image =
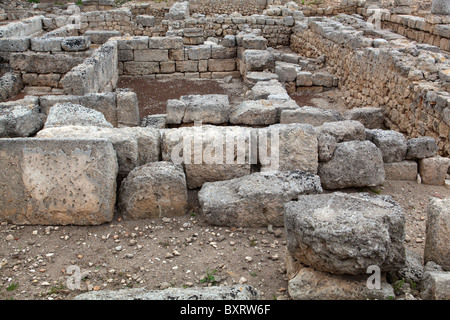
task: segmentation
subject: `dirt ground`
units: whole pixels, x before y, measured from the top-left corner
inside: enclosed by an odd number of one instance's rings
[[[188,215],[176,218],[164,218],[133,221],[124,221],[118,212],[113,222],[97,226],[17,226],[5,223],[0,224],[0,299],[28,300],[51,299],[69,299],[88,290],[99,290],[144,287],[151,290],[172,287],[195,287],[213,285],[228,285],[244,283],[254,286],[260,291],[263,300],[288,299],[285,269],[285,228],[245,228],[215,227],[206,224],[194,200]],[[406,247],[421,254],[424,248],[426,217],[426,207],[430,197],[450,198],[450,190],[442,186],[430,186],[408,181],[386,181],[383,185],[376,188],[349,189],[344,192],[367,192],[374,196],[378,194],[391,195],[404,209],[406,221]],[[79,290],[70,290],[69,278],[71,273],[66,272],[69,266],[78,266],[83,278]],[[191,193],[195,200],[195,192]]]
[[[151,79],[143,77],[120,77],[117,86],[119,88],[129,88],[137,94],[141,118],[150,115],[166,113],[167,100],[172,99],[178,99],[184,95],[197,95],[214,94],[228,94],[231,105],[236,105],[243,101],[243,91],[242,84],[240,79],[234,79],[230,82],[226,82],[222,80],[196,79],[188,79],[180,78],[176,79],[160,80]]]

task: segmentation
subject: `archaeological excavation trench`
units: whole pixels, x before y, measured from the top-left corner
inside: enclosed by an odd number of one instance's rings
[[[449,159],[450,151],[450,9],[447,2],[436,0],[427,7],[412,0],[396,0],[393,7],[351,0],[335,1],[328,6],[306,6],[294,1],[173,1],[168,3],[98,0],[83,0],[79,3],[4,4],[0,1],[0,219],[6,238],[0,260],[1,284],[14,289],[15,278],[32,283],[19,298],[98,299],[166,299],[170,297],[210,299],[270,299],[279,295],[287,299],[450,299],[450,261],[448,244],[450,223]],[[97,266],[98,286],[92,273],[84,293],[65,284],[71,273],[58,274],[54,283],[44,273],[82,263],[89,258],[86,268]],[[82,238],[76,246],[63,245],[74,257],[45,255],[32,237],[56,235],[68,244],[70,231]],[[228,260],[230,265],[221,262],[219,275],[192,280],[211,263]],[[193,246],[224,251],[210,262],[207,251],[191,252]],[[367,284],[368,270],[379,270],[375,288]],[[235,257],[241,253],[246,276],[228,268],[239,265]],[[124,273],[112,268],[114,257],[123,255]],[[255,248],[265,252],[259,261],[244,253]],[[191,269],[173,265],[181,252]],[[38,285],[56,288],[48,294],[36,293]],[[251,283],[265,265],[267,278]],[[397,194],[414,190],[401,201],[383,190]],[[156,267],[164,257],[164,264],[172,266],[170,273]],[[85,238],[98,233],[101,240],[87,244]],[[248,238],[250,242],[238,250],[240,237]],[[119,242],[124,236],[129,240],[129,249]],[[43,258],[20,258],[30,252]],[[107,229],[120,230],[111,239]],[[32,247],[21,250],[20,240]],[[412,227],[419,229],[411,241]],[[136,273],[125,269],[134,264]],[[182,268],[185,278],[175,275]],[[166,233],[172,240],[160,240]],[[167,278],[163,285],[154,281]],[[408,290],[398,286],[407,282]],[[42,269],[43,276],[33,274]]]

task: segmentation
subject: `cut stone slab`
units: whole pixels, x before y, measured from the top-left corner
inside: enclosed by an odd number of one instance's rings
[[[329,88],[335,86],[334,83],[335,83],[335,79],[334,75],[330,74],[326,72],[316,72],[312,74],[312,79],[313,85],[318,86],[326,87]]]
[[[167,118],[166,120],[168,124],[176,124],[198,122],[216,124],[228,123],[231,111],[228,96],[229,95],[211,94],[209,95],[191,95],[183,96],[178,100],[168,100],[166,110]]]
[[[235,124],[258,125],[269,125],[277,123],[277,109],[274,105],[273,101],[269,100],[250,100],[246,101],[235,107],[230,116],[230,123]]]
[[[344,115],[344,120],[355,120],[361,122],[365,128],[370,129],[383,129],[384,125],[384,112],[382,108],[368,107],[364,107],[360,108],[355,108],[346,112]]]
[[[122,176],[126,175],[137,166],[145,164],[146,162],[159,161],[160,147],[160,135],[157,129],[149,128],[142,128],[138,127],[128,128],[105,128],[89,126],[68,126],[64,127],[59,127],[44,129],[37,133],[37,137],[44,138],[97,138],[108,138],[112,143],[117,155],[119,166],[119,174]]]
[[[404,266],[405,260],[405,249],[404,245],[405,229],[405,219],[402,208],[389,196],[379,196],[371,197],[367,193],[351,194],[336,192],[331,194],[299,196],[298,201],[292,201],[284,205],[285,226],[287,237],[287,249],[290,255],[301,263],[321,271],[337,274],[348,274],[353,275],[366,274],[367,268],[372,265],[378,266],[382,272],[396,271]]]
[[[427,213],[426,236],[424,258],[424,262],[432,261],[438,264],[446,271],[450,271],[450,249],[449,245],[450,241],[450,198],[447,199],[431,198],[428,204]]]
[[[118,127],[123,127],[140,126],[140,114],[137,95],[135,92],[129,91],[123,91],[117,93],[116,97],[117,107],[117,117]]]
[[[296,81],[297,75],[301,70],[301,68],[299,65],[285,62],[281,61],[276,61],[275,64],[275,70],[274,68],[275,73],[280,77],[278,78],[280,82],[291,82]]]
[[[395,296],[394,291],[391,285],[387,283],[385,279],[381,280],[381,289],[369,289],[367,286],[367,279],[369,275],[337,275],[317,270],[309,267],[306,267],[301,269],[295,277],[288,282],[288,291],[291,298],[295,300],[383,300],[387,300]]]
[[[381,150],[383,157],[383,161],[387,163],[392,162],[400,162],[404,160],[406,156],[407,148],[406,140],[404,136],[400,133],[393,130],[388,130],[375,129],[371,130],[367,130],[371,138],[370,140]]]
[[[330,122],[339,121],[336,117],[332,112],[318,108],[309,106],[305,106],[294,110],[285,110],[281,112],[280,123],[297,123],[308,124],[314,126],[320,126],[326,122]]]
[[[116,153],[110,141],[106,139],[55,139],[20,138],[16,139],[0,139],[0,195],[0,220],[16,224],[61,225],[96,225],[111,221],[113,217],[116,194],[116,181],[118,168]]]
[[[90,37],[84,36],[75,36],[71,37],[67,37],[63,38],[61,42],[61,46],[64,51],[74,52],[75,51],[82,51],[86,50],[90,48],[91,42]]]
[[[269,51],[265,50],[257,50],[249,49],[245,50],[242,63],[243,71],[241,68],[241,74],[244,74],[248,72],[255,71],[274,71],[275,64],[273,56]]]
[[[264,128],[258,130],[258,142],[259,162],[261,166],[261,171],[267,171],[276,170],[281,171],[298,170],[316,174],[318,167],[318,147],[317,134],[312,126],[303,124],[277,124]]]
[[[245,95],[247,99],[252,100],[259,100],[263,99],[268,100],[278,100],[287,101],[292,100],[288,94],[286,90],[279,81],[275,80],[270,80],[268,81],[261,81],[257,83],[253,86],[251,90],[247,91]]]
[[[284,221],[283,214],[283,204],[288,201],[295,199],[300,195],[305,194],[317,193],[322,191],[319,177],[315,175],[299,171],[272,171],[268,172],[261,172],[226,181],[221,181],[204,184],[198,195],[201,208],[207,223],[218,226],[257,227],[266,226],[269,224],[276,226],[282,226]]]
[[[170,8],[166,18],[170,20],[183,20],[189,18],[190,14],[189,5],[189,1],[186,1],[182,2],[177,2],[173,4],[171,8]]]
[[[316,127],[316,131],[320,134],[328,134],[334,137],[338,143],[348,141],[357,140],[361,140],[361,141],[366,139],[366,134],[364,126],[358,121],[352,120],[343,120],[345,121],[329,122],[324,123],[320,126]]]
[[[334,136],[333,136],[326,133],[322,134],[318,134],[318,155],[319,161],[324,162],[326,162],[332,159],[335,150],[337,146],[337,142]]]
[[[150,115],[146,117],[143,118],[140,125],[143,127],[151,127],[159,129],[162,129],[166,127],[166,114],[158,114],[156,115]]]
[[[39,113],[39,106],[34,104],[24,105],[15,105],[4,103],[6,104],[0,104],[0,138],[11,137],[27,137],[33,135],[43,127],[44,121],[44,116]]]
[[[376,186],[384,182],[385,178],[385,170],[381,152],[371,141],[347,141],[349,142],[338,143],[331,159],[327,162],[323,162],[319,163],[318,173],[321,178],[322,185],[326,189],[334,189],[354,187]]]
[[[104,116],[101,112],[90,109],[77,104],[67,103],[57,104],[51,108],[47,117],[44,128],[60,127],[67,126],[92,126],[112,128],[113,127],[111,123],[107,122]]]
[[[256,300],[260,299],[260,295],[256,288],[246,285],[237,285],[235,286],[218,286],[194,288],[170,288],[162,290],[148,290],[144,288],[123,289],[116,291],[109,290],[93,291],[81,294],[73,298],[76,300]]]
[[[397,180],[416,181],[417,179],[418,167],[417,162],[405,160],[401,162],[393,162],[384,164],[385,172],[386,176],[385,177],[386,180]]]
[[[445,181],[447,173],[450,163],[450,159],[445,157],[435,156],[436,157],[427,158],[419,160],[419,171],[422,181],[422,183],[432,185],[445,185]]]
[[[424,273],[422,280],[420,295],[422,299],[427,300],[450,300],[450,272],[440,271],[428,271]]]
[[[250,174],[251,167],[251,163],[256,164],[256,159],[252,161],[252,156],[256,157],[252,149],[257,147],[257,142],[255,138],[257,134],[255,129],[233,126],[222,127],[209,125],[202,126],[185,127],[174,129],[161,130],[162,140],[161,148],[163,161],[172,161],[177,164],[183,164],[187,179],[187,186],[191,189],[201,187],[204,182],[227,180]]]
[[[438,151],[438,147],[435,139],[431,137],[421,137],[417,138],[412,138],[407,141],[407,150],[406,159],[414,159],[412,160],[434,157]]]
[[[169,162],[152,162],[136,168],[124,179],[120,188],[119,197],[119,206],[125,220],[152,219],[163,217],[172,217],[186,214],[188,200],[185,174],[182,167]]]
[[[251,88],[257,83],[261,81],[263,81],[278,80],[279,76],[275,73],[263,71],[261,72],[248,72],[245,76],[244,83],[250,88]]]
[[[433,0],[432,3],[431,9],[431,13],[434,14],[450,15],[450,4],[448,1],[444,0]]]

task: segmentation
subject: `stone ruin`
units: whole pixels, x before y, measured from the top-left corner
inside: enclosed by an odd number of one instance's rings
[[[312,9],[295,2],[258,0],[232,1],[194,0],[174,3],[170,8],[154,8],[150,3],[129,3],[119,6],[112,0],[82,0],[80,5],[70,4],[61,6],[37,5],[27,9],[0,6],[0,220],[16,224],[63,225],[97,225],[112,221],[115,209],[127,220],[180,216],[187,214],[188,190],[197,190],[202,215],[208,224],[219,226],[285,226],[289,292],[292,299],[387,299],[394,291],[384,276],[404,269],[407,262],[404,243],[405,218],[401,207],[390,197],[343,193],[341,189],[379,186],[386,180],[409,180],[432,185],[445,185],[450,163],[450,11],[447,0],[418,3],[411,0],[396,0],[393,6],[371,7],[373,1],[343,0],[339,5]],[[116,87],[120,77],[139,77],[155,79],[241,79],[244,89],[243,102],[233,105],[225,94],[187,95],[167,101],[166,112],[141,119],[136,92]],[[449,299],[450,267],[448,243],[450,222],[449,199],[434,199],[429,202],[425,255],[425,262],[433,261],[443,268],[425,272],[422,278],[424,299]],[[348,109],[345,113],[308,106],[299,106],[290,95],[325,92],[338,89]],[[376,265],[384,277],[379,290],[366,289],[367,267]]]

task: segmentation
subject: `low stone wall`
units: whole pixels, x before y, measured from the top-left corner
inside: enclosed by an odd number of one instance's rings
[[[143,76],[154,76],[157,78],[162,78],[170,76],[182,76],[194,78],[222,78],[230,75],[239,77],[236,65],[236,52],[235,41],[229,46],[225,46],[209,42],[199,45],[185,45],[183,37],[156,37],[138,36],[136,37],[129,37],[111,38],[118,42],[119,66],[119,75],[132,76],[140,75]]]
[[[358,31],[335,20],[327,18],[308,18],[297,26],[294,34],[291,38],[291,48],[295,51],[308,56],[325,55],[331,72],[339,78],[339,86],[343,93],[349,108],[371,106],[384,108],[388,127],[405,133],[410,137],[425,136],[433,136],[438,143],[441,155],[448,156],[450,152],[449,136],[450,128],[449,108],[450,104],[450,96],[448,92],[448,64],[444,58],[437,53],[421,50],[400,36],[396,36],[394,40],[375,39],[364,36],[364,31]],[[418,50],[419,56],[409,54],[407,50]],[[383,30],[378,30],[379,34],[383,35]]]
[[[267,6],[268,0],[202,0],[189,0],[190,6],[190,11],[193,13],[198,13],[207,15],[222,14],[229,14],[237,12],[243,15],[261,14],[265,10]]]
[[[71,69],[60,81],[65,94],[80,95],[84,95],[90,93],[109,92],[115,89],[118,79],[118,47],[116,41],[109,40],[109,41],[93,52],[93,54],[82,63]]]
[[[450,51],[450,16],[429,14],[424,17],[408,15],[389,14],[389,12],[385,12],[380,15],[381,21],[381,27],[384,29],[390,29],[399,34],[417,42],[432,45],[439,47],[443,50]],[[359,13],[368,18],[373,14],[366,9],[359,9]]]

